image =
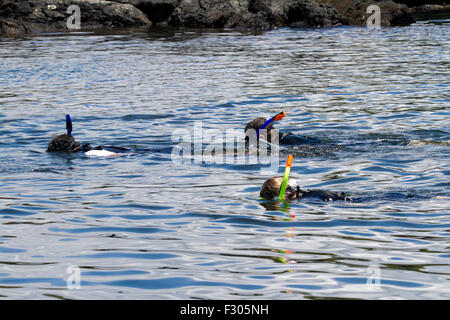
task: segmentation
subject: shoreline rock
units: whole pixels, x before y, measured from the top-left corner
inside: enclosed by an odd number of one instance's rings
[[[113,1],[124,4],[128,4],[132,5],[144,13],[153,24],[166,24],[176,7],[178,7],[181,1],[182,0],[113,0]]]
[[[366,10],[369,5],[376,4],[381,8],[381,26],[396,26],[409,25],[415,21],[413,17],[433,10],[420,7],[410,8],[406,5],[422,2],[418,0],[381,1],[359,0],[14,0],[0,0],[0,34],[10,34],[15,35],[36,32],[69,32],[67,21],[71,14],[66,11],[70,5],[79,6],[81,14],[81,30],[149,27],[153,25],[162,26],[197,28],[237,28],[259,30],[268,30],[281,27],[305,28],[316,27],[333,27],[343,25],[365,25],[367,17]]]
[[[380,7],[381,11],[381,26],[389,27],[400,26],[406,26],[415,22],[412,14],[412,10],[404,4],[397,3],[394,1],[384,1],[362,0],[317,0],[336,8],[339,12],[348,18],[351,25],[358,25],[362,26],[366,24],[368,16],[366,13],[367,8],[371,5],[376,5]]]
[[[150,26],[151,22],[142,12],[132,5],[128,4],[122,4],[114,1],[98,0],[34,0],[22,1],[0,0],[0,34],[16,34],[51,31],[69,31],[67,22],[72,13],[67,13],[67,9],[72,5],[79,6],[81,13],[81,23],[82,29],[119,28],[134,26]]]
[[[434,5],[442,5],[446,3],[448,1],[444,0],[394,0],[394,2],[395,2],[407,5],[409,7],[416,7],[429,4]]]
[[[445,5],[429,4],[418,6],[412,8],[412,12],[415,20],[419,21],[424,20],[429,20],[450,19],[450,4]]]
[[[404,4],[411,8],[412,14],[416,21],[433,20],[446,19],[450,19],[450,4],[448,0],[394,0],[394,2]]]
[[[287,26],[296,27],[329,27],[342,25],[348,23],[347,19],[339,13],[335,9],[320,3],[314,0],[248,0],[215,1],[193,0],[189,1],[183,0],[174,11],[169,19],[168,24],[175,27],[204,27],[227,28],[247,28],[251,29],[264,30]]]

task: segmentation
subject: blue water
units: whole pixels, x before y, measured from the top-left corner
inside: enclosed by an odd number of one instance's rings
[[[225,30],[182,30],[160,29],[103,33],[41,34],[25,37],[0,39],[0,298],[13,299],[316,299],[324,298],[401,299],[450,299],[450,107],[450,22],[420,23],[409,27],[372,30],[356,27],[325,29],[283,29],[260,33]],[[275,115],[283,108],[287,115],[276,127],[322,140],[321,144],[280,149],[278,172],[262,174],[263,163],[197,161],[193,158],[178,164],[173,161],[173,133],[182,129],[193,132],[195,121],[201,121],[203,129],[240,130],[254,117]],[[283,173],[287,154],[295,155],[291,175],[302,187],[351,192],[359,202],[324,202],[312,199],[284,204],[259,199],[260,185],[271,176]],[[65,113],[72,114],[75,138],[84,144],[121,146],[133,150],[117,158],[93,158],[78,154],[50,154],[45,151],[50,138],[65,131]],[[69,287],[71,265],[80,269],[79,289]]]

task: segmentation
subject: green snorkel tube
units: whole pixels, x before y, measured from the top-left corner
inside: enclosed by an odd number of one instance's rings
[[[293,156],[291,155],[289,155],[287,161],[284,176],[281,187],[279,195],[279,199],[280,201],[284,201],[285,192],[286,190],[289,176],[291,167],[293,160]]]

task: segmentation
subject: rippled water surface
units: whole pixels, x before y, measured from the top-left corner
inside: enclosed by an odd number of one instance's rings
[[[352,27],[311,30],[282,29],[260,34],[222,30],[157,30],[104,34],[84,33],[40,35],[0,40],[0,297],[11,299],[33,298],[116,299],[300,299],[345,298],[384,299],[390,298],[423,299],[450,298],[450,148],[450,43],[449,22],[419,23],[410,27],[374,30]],[[295,155],[291,175],[303,187],[342,191],[354,194],[360,201],[346,202],[296,201],[288,204],[259,200],[261,183],[276,173],[261,173],[262,163],[230,162],[173,161],[171,150],[179,142],[171,136],[177,130],[194,131],[194,121],[201,121],[202,129],[241,130],[255,116],[270,116],[283,109],[287,115],[276,127],[320,139],[324,143],[280,149],[278,175],[283,173],[287,154]],[[115,145],[135,150],[114,158],[92,158],[79,154],[50,154],[45,151],[50,138],[65,131],[65,113],[72,114],[75,139],[95,145]],[[70,289],[72,270],[69,266],[77,266],[81,273],[81,289]]]

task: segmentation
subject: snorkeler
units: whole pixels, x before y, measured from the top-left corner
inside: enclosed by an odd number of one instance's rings
[[[258,143],[260,138],[265,140],[268,142],[272,142],[272,135],[278,129],[274,128],[273,122],[281,120],[285,116],[285,112],[283,111],[273,117],[269,119],[262,117],[258,117],[249,122],[246,126],[244,130],[246,138],[245,137],[247,144],[251,137],[250,135],[254,135]],[[279,140],[279,144],[286,145],[316,144],[320,141],[318,139],[305,136],[300,136],[295,134],[291,132],[286,132],[278,131]]]
[[[343,192],[339,192],[319,190],[315,190],[301,189],[299,185],[295,186],[292,181],[288,181],[285,193],[285,200],[293,200],[307,198],[316,198],[325,201],[343,200],[348,201],[352,201],[351,197]],[[283,177],[277,176],[278,177],[273,177],[264,182],[260,192],[260,196],[264,199],[269,200],[279,196],[282,184]]]
[[[302,190],[298,185],[294,187],[295,183],[291,180],[288,179],[293,161],[293,156],[289,154],[286,164],[284,175],[283,177],[273,177],[267,180],[263,185],[260,192],[260,197],[267,200],[270,200],[276,197],[281,201],[286,200],[292,200],[306,198],[317,198],[325,201],[342,200],[352,201],[352,200],[349,196],[342,192],[337,192],[318,190]]]
[[[84,144],[82,145],[78,142],[75,139],[72,135],[72,122],[71,118],[68,113],[66,116],[66,125],[67,133],[59,135],[52,139],[48,145],[47,152],[68,152],[72,153],[80,151],[84,152],[88,156],[113,156],[117,154],[129,150],[121,147],[114,147],[110,146],[106,147],[99,146],[97,147],[93,147],[89,144]]]

